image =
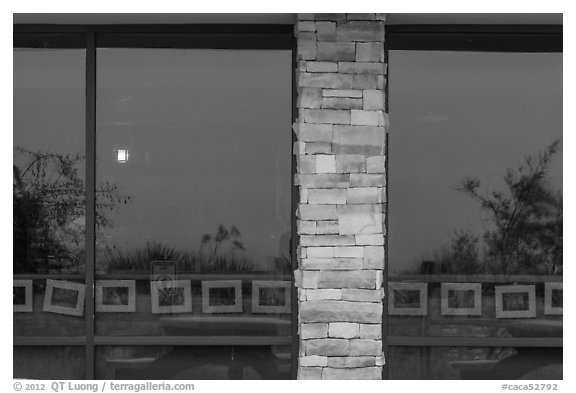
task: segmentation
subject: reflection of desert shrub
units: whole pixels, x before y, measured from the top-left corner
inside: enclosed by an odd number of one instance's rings
[[[215,256],[208,257],[201,251],[184,252],[163,244],[149,241],[143,249],[137,250],[132,250],[124,252],[116,249],[107,249],[104,253],[108,271],[124,270],[137,271],[149,271],[152,261],[172,261],[176,263],[178,271],[194,271],[206,273],[213,272],[248,272],[256,270],[254,264],[244,256],[240,255],[225,255],[219,254]]]

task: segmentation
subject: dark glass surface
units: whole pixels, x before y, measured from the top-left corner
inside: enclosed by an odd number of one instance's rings
[[[97,347],[96,358],[96,379],[167,380],[171,379],[184,380],[216,380],[239,379],[290,379],[290,360],[291,354],[289,346],[237,346],[233,347],[223,346],[182,346],[176,347],[164,346],[142,347]]]
[[[553,294],[557,289],[561,294],[563,276],[562,233],[562,53],[514,53],[391,51],[389,64],[391,75],[389,91],[391,123],[389,213],[389,305],[388,332],[391,337],[411,336],[437,346],[436,338],[458,337],[465,346],[465,339],[508,339],[543,338],[552,346],[561,345],[563,330],[561,302]],[[536,353],[560,355],[562,348],[506,348],[490,349],[421,347],[417,348],[392,348],[389,356],[390,378],[470,378],[497,360],[499,364],[491,372],[494,379],[520,377],[547,365]],[[550,375],[562,375],[561,359]]]
[[[389,378],[406,380],[423,379],[502,380],[520,379],[525,380],[557,380],[563,378],[562,359],[563,348],[485,347],[390,347],[389,352]]]
[[[86,375],[85,364],[85,353],[83,347],[53,347],[49,346],[39,347],[18,346],[13,348],[13,377],[20,379],[64,380],[80,380],[85,379]]]

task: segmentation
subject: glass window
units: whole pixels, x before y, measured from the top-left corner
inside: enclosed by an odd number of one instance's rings
[[[84,295],[85,252],[84,247],[85,225],[85,49],[15,49],[13,55],[14,66],[13,85],[13,238],[14,308],[13,326],[15,336],[76,336],[84,334],[83,304],[79,297]],[[64,289],[69,283],[77,289]]]
[[[507,379],[525,377],[535,369],[544,369],[554,363],[554,376],[562,375],[562,54],[518,53],[390,51],[390,113],[391,123],[389,213],[390,237],[389,258],[388,327],[390,344],[403,343],[402,336],[412,336],[416,348],[392,347],[389,360],[391,378],[411,378],[400,371],[407,367],[422,370],[415,378],[471,378],[484,376]],[[534,356],[533,346],[541,339],[550,346],[547,357]],[[453,348],[430,348],[455,337],[470,345]],[[491,343],[490,348],[470,349],[483,346],[480,339]],[[512,372],[511,364],[521,364],[520,369]],[[533,342],[519,343],[523,338],[535,338]],[[493,340],[503,340],[500,348]]]

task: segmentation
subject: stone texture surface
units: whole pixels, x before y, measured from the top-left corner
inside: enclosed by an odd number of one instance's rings
[[[384,296],[383,284],[386,198],[386,129],[388,125],[385,94],[387,66],[384,62],[384,14],[299,14],[295,29],[297,44],[297,99],[298,115],[293,127],[296,138],[294,145],[297,172],[294,181],[299,188],[299,204],[297,209],[298,255],[298,268],[294,273],[298,294],[300,352],[298,374],[299,379],[380,379],[384,362],[382,350],[382,311]]]

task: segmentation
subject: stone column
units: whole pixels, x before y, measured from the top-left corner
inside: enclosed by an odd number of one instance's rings
[[[382,315],[385,223],[384,218],[386,198],[385,135],[387,120],[385,109],[384,16],[380,14],[299,14],[295,30],[297,45],[298,118],[293,127],[298,139],[293,149],[298,162],[295,181],[300,191],[297,227],[299,239],[298,255],[299,269],[295,272],[298,295],[300,349],[298,379],[380,379],[384,360],[382,349]]]

